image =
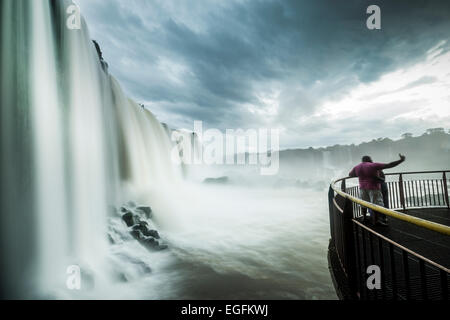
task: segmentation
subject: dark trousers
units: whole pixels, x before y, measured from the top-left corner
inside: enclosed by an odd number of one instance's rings
[[[383,203],[385,208],[389,208],[389,192],[388,187],[386,182],[382,182],[381,185],[381,190],[383,198]]]

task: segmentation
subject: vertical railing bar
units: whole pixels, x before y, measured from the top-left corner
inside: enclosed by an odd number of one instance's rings
[[[442,188],[443,190],[442,185],[442,180],[436,180],[437,195],[438,201],[437,205],[440,206],[441,204],[441,199],[443,200],[441,192]]]
[[[366,239],[365,235],[366,231],[363,227],[362,230],[362,239],[363,257],[363,264],[362,268],[364,271],[367,270],[367,254],[366,249],[367,251],[366,244]],[[366,300],[368,296],[367,286],[363,286],[364,288],[364,293]]]
[[[415,207],[414,206],[416,205],[414,195],[414,188],[413,181],[409,181],[410,185],[410,196],[411,206]]]
[[[361,192],[359,186],[357,188],[358,196],[361,200]],[[362,208],[360,204],[358,208],[360,216],[362,215]]]
[[[443,175],[444,191],[445,203],[450,210],[450,203],[448,191],[448,187],[447,182],[446,173],[444,170]]]
[[[404,279],[406,294],[406,299],[409,300],[410,300],[411,293],[410,290],[410,278],[409,269],[408,258],[408,254],[406,251],[402,250],[402,254],[403,268]]]
[[[390,187],[392,195],[391,199],[392,203],[391,209],[393,208],[397,208],[396,206],[395,199],[396,201],[395,196],[395,182],[391,182],[391,187]]]
[[[411,181],[407,180],[406,183],[407,181],[407,186],[408,192],[407,190],[408,195],[406,199],[407,201],[407,206],[409,207],[414,206],[414,205],[411,200],[412,195],[411,192]]]
[[[429,180],[430,179],[425,180],[427,181],[428,197],[429,201],[428,206],[432,206],[431,195]]]
[[[371,264],[373,265],[377,264],[375,262],[374,254],[373,243],[373,237],[371,232],[368,233],[369,241],[369,246],[370,254]]]
[[[419,195],[418,197],[419,192],[418,191],[417,180],[414,180],[414,189],[413,194],[414,192],[414,198],[415,206],[420,206]]]
[[[363,272],[361,269],[361,256],[359,240],[360,232],[361,227],[357,224],[355,228],[356,236],[356,253],[357,269],[358,275],[357,279],[359,291],[358,294],[359,299],[361,299],[362,292],[362,288],[364,281],[363,276],[362,278]]]
[[[399,196],[398,185],[398,181],[394,184],[395,200],[395,208],[400,208],[399,203]]]
[[[447,274],[444,270],[440,270],[440,278],[442,293],[442,298],[444,301],[449,299],[448,287],[447,280]]]
[[[352,297],[356,299],[357,295],[357,291],[356,266],[355,240],[355,236],[353,218],[353,208],[352,201],[346,198],[344,204],[343,215],[343,223],[342,227],[344,236],[343,239],[344,254],[345,256],[344,261],[345,261],[344,265],[347,275],[347,279],[350,290]]]
[[[410,187],[410,194],[409,199],[410,197],[411,206],[415,206],[414,190],[413,181],[409,181]]]
[[[436,194],[434,188],[434,180],[431,180],[432,191],[433,197],[433,205],[435,206],[437,205],[436,200]]]
[[[403,188],[404,192],[404,199],[405,207],[407,208],[409,207],[408,202],[408,181],[406,180],[403,181],[404,189]]]
[[[372,233],[368,231],[369,245],[371,265],[376,265],[374,257],[373,240]],[[376,300],[377,295],[376,290],[371,290],[372,296]]]
[[[427,290],[427,286],[426,273],[425,264],[423,259],[419,259],[419,271],[421,280],[422,296],[423,300],[427,300],[428,299]]]
[[[393,201],[392,192],[392,182],[388,182],[388,186],[389,202],[389,206],[390,208],[394,208],[392,201]]]
[[[433,186],[433,192],[435,196],[435,206],[439,206],[440,201],[439,196],[439,189],[438,180],[434,180],[434,185],[436,188],[436,189],[435,191]]]
[[[420,206],[422,206],[422,189],[420,189],[420,180],[417,180],[417,197],[419,205]]]
[[[403,210],[407,209],[406,208],[405,201],[404,187],[403,182],[403,176],[401,173],[399,176],[399,183],[400,195],[400,199]]]
[[[378,238],[378,247],[379,251],[380,263],[381,278],[381,282],[382,288],[381,287],[382,293],[382,299],[385,300],[386,298],[386,290],[387,286],[385,274],[384,270],[384,260],[383,245],[383,241],[379,236]]]
[[[397,300],[397,279],[396,275],[395,258],[394,247],[392,243],[389,243],[390,266],[391,271],[392,291],[393,296],[393,300]]]
[[[424,206],[423,203],[422,186],[422,182],[423,181],[419,180],[419,184],[420,198],[420,206],[422,207]]]

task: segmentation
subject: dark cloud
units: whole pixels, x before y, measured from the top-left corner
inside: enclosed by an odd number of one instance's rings
[[[176,127],[198,119],[220,129],[256,125],[269,121],[271,125],[293,126],[299,117],[311,114],[327,100],[340,98],[360,83],[370,83],[379,79],[384,74],[413,64],[423,59],[429,49],[441,41],[449,39],[450,15],[450,1],[376,1],[382,11],[382,30],[369,31],[366,27],[366,9],[373,1],[348,0],[344,1],[329,0],[325,1],[294,0],[276,1],[265,0],[245,1],[183,1],[77,0],[94,36],[98,39],[114,74],[119,80],[130,96],[139,101],[155,103],[165,116],[165,121]],[[264,108],[264,98],[273,94],[278,94],[278,114],[268,120],[247,108]],[[433,79],[424,77],[409,84],[417,86]],[[442,48],[444,53],[449,50],[449,41]]]

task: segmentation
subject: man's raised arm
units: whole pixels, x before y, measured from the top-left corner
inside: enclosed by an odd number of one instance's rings
[[[384,169],[387,169],[392,168],[397,166],[403,162],[405,161],[406,157],[403,155],[399,154],[400,159],[396,161],[386,164],[385,163]]]

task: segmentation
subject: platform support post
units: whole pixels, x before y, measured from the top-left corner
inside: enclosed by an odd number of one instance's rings
[[[345,199],[343,214],[343,228],[344,254],[344,261],[345,271],[347,275],[349,288],[354,299],[357,299],[357,294],[356,261],[355,240],[353,224],[353,207],[352,203],[349,199]]]
[[[443,175],[443,185],[444,191],[445,201],[447,205],[447,209],[448,207],[450,210],[450,204],[448,191],[447,180],[446,173],[444,170]]]
[[[403,176],[401,173],[399,176],[399,184],[400,196],[400,200],[403,210],[406,210],[405,195],[404,191]]]

